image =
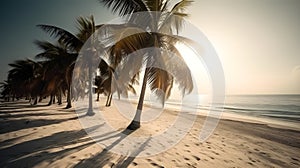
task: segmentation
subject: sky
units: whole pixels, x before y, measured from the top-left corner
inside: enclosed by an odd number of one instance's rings
[[[188,10],[190,16],[188,19],[190,23],[194,25],[205,34],[214,47],[222,63],[224,71],[226,83],[226,94],[300,94],[300,18],[300,0],[196,0]],[[116,17],[109,10],[105,8],[96,0],[45,0],[41,1],[35,0],[18,1],[14,0],[1,2],[0,18],[2,22],[0,34],[2,38],[0,49],[1,62],[0,81],[6,79],[7,72],[9,68],[8,64],[17,59],[33,58],[39,51],[33,43],[34,40],[48,40],[49,36],[35,26],[38,24],[49,24],[58,26],[73,32],[77,31],[75,21],[79,16],[89,16],[93,14],[97,23],[105,23]]]

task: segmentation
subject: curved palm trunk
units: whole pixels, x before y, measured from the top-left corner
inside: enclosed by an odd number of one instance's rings
[[[140,122],[141,116],[143,105],[146,88],[147,78],[149,72],[149,68],[146,68],[143,80],[141,91],[138,104],[137,107],[136,113],[133,120],[132,121],[127,128],[127,129],[131,130],[135,130],[139,128],[140,128]]]

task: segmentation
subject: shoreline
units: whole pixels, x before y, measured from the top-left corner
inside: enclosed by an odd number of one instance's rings
[[[296,120],[290,120],[283,118],[277,118],[258,116],[248,115],[243,113],[231,112],[225,109],[222,110],[224,111],[220,113],[220,120],[226,120],[239,121],[251,123],[261,124],[265,124],[271,127],[278,128],[289,129],[297,131],[300,131],[300,122]],[[197,109],[193,112],[186,111],[186,113],[189,113],[195,115],[206,117],[208,116],[208,110]],[[173,107],[165,107],[164,109],[168,111],[178,111],[182,109],[177,109]],[[149,108],[151,105],[147,103],[144,103],[144,106]],[[129,101],[132,103],[136,106],[138,102],[133,101]]]

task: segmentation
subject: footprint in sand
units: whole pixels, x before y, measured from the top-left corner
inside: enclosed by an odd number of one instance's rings
[[[254,164],[250,162],[246,162],[250,165],[254,165]]]
[[[257,162],[256,161],[250,157],[249,160],[253,163]]]
[[[231,160],[222,160],[226,163],[232,162],[231,161]]]
[[[189,166],[187,167],[191,167],[196,168],[195,166],[190,164],[191,163],[185,163]]]
[[[193,155],[194,158],[198,161],[202,160],[197,156]]]
[[[165,167],[157,164],[158,163],[151,162],[150,164],[153,166],[160,167],[158,168],[163,168]]]
[[[216,155],[218,155],[220,154],[214,151],[212,152]]]
[[[134,166],[135,166],[139,165],[135,162],[132,162],[133,167]]]
[[[184,157],[184,160],[188,160],[187,161],[191,159],[188,159],[190,158]]]

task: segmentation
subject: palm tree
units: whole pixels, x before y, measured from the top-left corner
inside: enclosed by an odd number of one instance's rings
[[[112,94],[111,86],[112,74],[114,70],[103,60],[101,60],[98,67],[100,74],[100,76],[96,76],[95,79],[95,84],[97,88],[96,89],[97,97],[97,101],[99,101],[99,94],[105,94],[107,97],[106,106],[109,106],[109,100]]]
[[[66,82],[68,86],[67,98],[68,102],[66,109],[71,107],[71,79],[74,67],[74,64],[80,50],[84,44],[87,39],[94,33],[97,27],[95,25],[93,16],[89,17],[91,18],[85,18],[81,17],[77,19],[78,26],[78,30],[79,32],[75,35],[71,33],[64,29],[60,28],[56,26],[48,25],[38,25],[40,28],[50,34],[50,36],[57,38],[59,43],[64,45],[65,49],[64,50],[65,53],[70,53],[72,61],[68,61],[68,64],[64,67],[69,68],[64,72],[67,72],[66,77],[67,77]],[[91,97],[92,91],[91,92],[92,83],[89,83],[90,90],[89,93],[90,100],[89,103],[89,110],[88,114],[93,116],[92,107],[92,101]],[[91,75],[88,76],[91,78]]]
[[[155,93],[162,103],[170,96],[172,87],[173,87],[174,78],[183,94],[191,93],[193,86],[190,71],[185,63],[176,47],[177,43],[183,43],[188,42],[182,37],[178,36],[178,32],[181,30],[184,17],[186,17],[185,8],[190,5],[192,1],[188,0],[182,0],[176,3],[173,3],[173,8],[169,8],[172,4],[170,0],[130,0],[126,1],[120,0],[100,0],[106,7],[111,8],[114,13],[117,13],[121,16],[127,15],[127,29],[123,29],[119,34],[115,33],[113,36],[126,34],[132,34],[124,38],[120,38],[110,49],[116,54],[109,54],[113,57],[122,57],[123,63],[122,61],[123,67],[122,71],[127,73],[133,72],[138,69],[141,69],[144,61],[146,68],[144,74],[141,91],[136,112],[134,118],[127,128],[134,131],[140,127],[140,122],[147,81],[149,84],[151,91]],[[162,50],[167,51],[174,53],[179,58],[172,62],[173,65],[167,62],[165,52],[161,52]],[[128,57],[128,55],[147,47],[153,47],[161,50],[151,51],[139,52],[140,56]],[[167,67],[173,73],[171,74],[162,68],[158,68],[154,65],[161,65],[158,67]],[[133,30],[140,30],[133,34],[129,32]],[[137,12],[144,12],[136,15],[133,14]],[[125,79],[130,81],[130,78]]]
[[[10,101],[11,89],[11,85],[7,80],[3,82],[0,82],[1,94],[3,99],[8,101],[8,102]]]
[[[13,97],[21,97],[26,96],[24,97],[34,98],[34,104],[38,103],[37,102],[37,98],[39,95],[41,91],[42,71],[42,64],[29,59],[25,59],[27,60],[18,60],[13,63],[9,64],[12,68],[8,73],[8,78],[7,80],[11,88],[11,93]]]
[[[58,42],[64,44],[68,50],[79,55],[77,58],[83,60],[86,64],[82,66],[87,71],[87,75],[89,83],[87,85],[83,82],[80,82],[80,85],[78,86],[83,88],[88,87],[89,105],[87,115],[93,115],[94,113],[92,107],[92,74],[95,73],[91,71],[95,68],[92,68],[94,62],[98,62],[93,60],[93,58],[99,58],[98,54],[97,52],[98,48],[92,48],[95,47],[99,47],[99,40],[95,34],[97,29],[104,25],[95,25],[93,16],[87,18],[81,17],[77,19],[78,27],[78,34],[74,35],[66,30],[55,26],[49,25],[37,25],[42,29],[47,32],[52,36],[58,38]],[[116,58],[112,62],[113,64],[108,65],[105,61],[101,60],[98,66],[101,73],[101,77],[103,80],[101,85],[103,86],[106,94],[107,94],[108,98],[106,105],[109,106],[112,98],[112,94],[118,90],[111,89],[112,72],[113,74],[114,69],[118,63],[117,57],[113,57]],[[83,46],[86,42],[91,44],[88,44],[93,47],[83,49]],[[70,71],[72,74],[74,67],[74,61],[71,65]],[[129,83],[128,90],[134,91],[134,89]],[[71,75],[69,72],[68,80],[70,84],[71,79]],[[87,76],[79,77],[77,78],[82,79]],[[76,74],[79,70],[75,70]],[[81,73],[85,71],[81,70]],[[77,83],[73,85],[78,85]],[[78,89],[79,91],[83,89]]]
[[[35,41],[35,43],[39,48],[43,50],[43,52],[35,56],[37,57],[35,58],[47,60],[45,61],[44,70],[44,76],[43,78],[45,82],[44,90],[43,94],[50,93],[50,100],[48,105],[51,105],[56,95],[58,95],[59,104],[61,104],[61,92],[62,92],[66,91],[64,89],[68,88],[68,78],[67,80],[68,73],[68,69],[71,68],[71,64],[75,61],[77,57],[77,53],[71,53],[69,52],[64,44],[60,43],[56,45],[46,41]],[[68,102],[66,108],[70,108],[71,107],[70,94],[69,95],[70,90],[67,89],[68,94],[67,95],[67,100]],[[47,95],[43,95],[41,96],[45,96]]]
[[[97,101],[99,101],[99,95],[100,93],[104,93],[107,97],[106,104],[105,106],[107,107],[111,105],[112,97],[113,93],[117,92],[119,99],[120,97],[120,95],[122,95],[126,97],[128,97],[128,91],[136,95],[136,92],[134,87],[133,86],[134,84],[138,84],[138,76],[133,77],[131,81],[128,83],[123,83],[124,90],[123,88],[123,90],[118,87],[113,81],[114,73],[115,69],[114,69],[108,65],[105,61],[101,60],[99,64],[99,66],[100,76],[96,76],[95,80],[95,84],[97,87],[96,91],[98,95],[97,96]]]

